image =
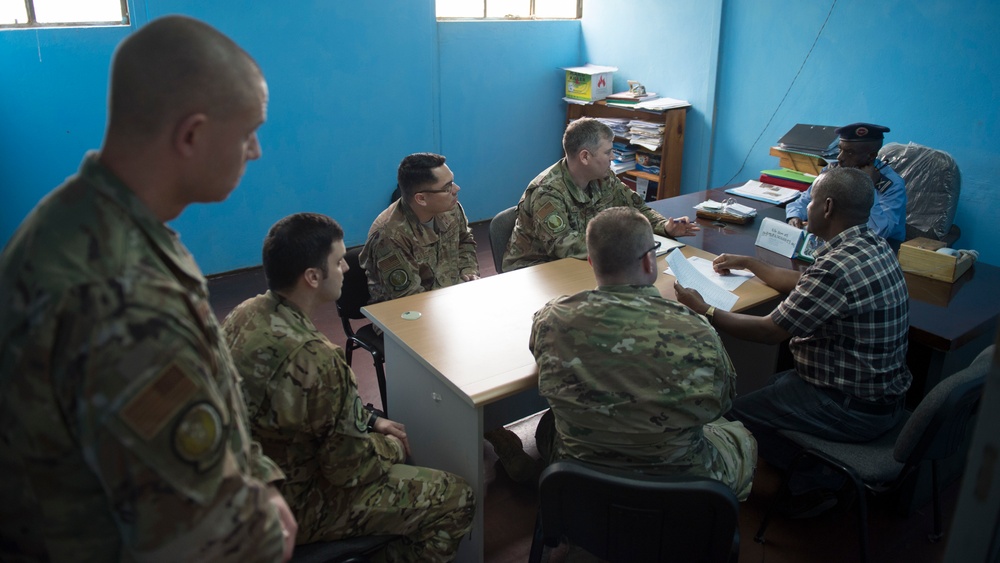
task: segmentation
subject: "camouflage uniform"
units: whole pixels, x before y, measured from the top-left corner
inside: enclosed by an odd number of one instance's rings
[[[537,176],[528,186],[518,204],[516,222],[503,259],[503,271],[510,271],[566,257],[587,257],[585,237],[587,224],[602,210],[613,207],[631,207],[640,211],[650,222],[656,235],[670,236],[666,230],[667,219],[647,206],[641,197],[619,180],[610,169],[604,178],[592,181],[587,187],[581,189],[573,181],[564,158]]]
[[[476,247],[462,204],[456,204],[454,209],[438,215],[433,219],[433,226],[424,225],[401,198],[392,204],[378,216],[371,226],[366,243],[360,255],[360,264],[367,272],[371,302],[375,303],[458,284],[463,274],[479,275]]]
[[[343,349],[331,343],[296,305],[271,291],[241,303],[224,321],[223,330],[243,379],[250,420],[255,437],[261,441],[265,452],[285,468],[289,476],[281,488],[299,523],[298,543],[304,543],[364,535],[397,534],[407,537],[387,546],[386,555],[390,561],[447,561],[452,557],[462,537],[469,531],[474,511],[473,490],[459,477],[439,470],[403,465],[405,456],[402,447],[384,435],[366,430],[369,414],[362,405],[354,374],[346,362]]]
[[[552,459],[573,458],[610,467],[630,468],[649,474],[688,474],[715,478],[728,485],[742,501],[749,494],[756,461],[756,442],[741,423],[720,419],[735,398],[735,371],[717,333],[705,319],[676,302],[663,299],[654,286],[607,286],[552,300],[535,314],[529,346],[539,366],[539,393],[547,399],[556,418]]]
[[[84,160],[79,173],[43,200],[25,220],[0,257],[0,293],[5,297],[0,322],[0,475],[0,560],[280,561],[284,538],[277,511],[267,500],[268,483],[285,477],[251,440],[237,376],[207,298],[207,284],[192,257],[171,231],[91,154]]]

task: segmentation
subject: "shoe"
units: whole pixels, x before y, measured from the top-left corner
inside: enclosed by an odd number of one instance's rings
[[[535,479],[537,475],[536,460],[525,452],[519,436],[507,428],[500,427],[484,433],[484,438],[491,443],[504,469],[511,479],[519,483],[529,483]]]
[[[784,516],[790,519],[805,519],[817,517],[835,507],[838,503],[838,497],[834,492],[828,489],[816,489],[803,494],[787,497],[777,508]]]

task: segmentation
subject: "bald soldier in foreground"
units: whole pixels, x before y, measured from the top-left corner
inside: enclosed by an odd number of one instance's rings
[[[252,442],[236,372],[208,300],[206,282],[194,260],[167,223],[192,203],[222,201],[236,188],[247,162],[261,157],[256,130],[265,121],[268,90],[259,67],[239,46],[210,26],[189,18],[173,16],[154,20],[121,43],[112,62],[108,127],[101,151],[87,154],[78,172],[40,202],[15,233],[0,258],[0,455],[0,561],[276,561],[290,558],[297,530],[293,515],[273,484],[285,476]]]
[[[664,299],[654,285],[659,272],[650,222],[637,209],[618,207],[601,211],[587,226],[586,241],[598,288],[552,300],[535,314],[529,345],[538,363],[539,391],[552,407],[539,423],[536,441],[545,461],[571,459],[648,474],[704,476],[722,481],[743,501],[749,496],[757,457],[756,441],[742,424],[721,419],[735,397],[736,373],[719,336],[706,319],[673,300]]]

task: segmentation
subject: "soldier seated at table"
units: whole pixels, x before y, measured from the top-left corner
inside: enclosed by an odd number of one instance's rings
[[[603,466],[630,469],[647,474],[704,476],[722,481],[743,501],[750,493],[757,457],[756,441],[742,424],[721,419],[735,397],[736,372],[718,334],[705,318],[679,303],[663,298],[654,285],[659,272],[650,222],[636,209],[617,207],[600,212],[587,226],[586,241],[598,288],[551,300],[535,314],[529,345],[538,363],[539,391],[552,407],[540,421],[536,437],[539,450],[546,460],[575,459]]]
[[[410,452],[404,425],[379,416],[362,406],[354,373],[346,362],[344,350],[331,342],[312,323],[319,308],[339,298],[345,272],[343,232],[338,224],[324,215],[303,213],[283,218],[271,228],[264,242],[263,264],[269,290],[240,304],[223,322],[224,333],[243,381],[252,430],[265,452],[283,468],[287,476],[280,488],[299,522],[298,543],[337,540],[355,536],[395,534],[403,537],[387,545],[385,556],[390,561],[450,561],[462,538],[470,530],[475,507],[472,490],[462,478],[442,471],[402,464]]]

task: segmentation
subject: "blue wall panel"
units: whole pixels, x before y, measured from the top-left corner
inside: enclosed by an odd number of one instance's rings
[[[495,22],[442,22],[438,24],[441,80],[440,90],[442,133],[442,150],[462,189],[459,196],[471,221],[487,219],[518,201],[528,183],[540,172],[562,156],[561,139],[565,121],[565,104],[562,100],[565,74],[559,67],[580,64],[580,25],[578,21]]]

